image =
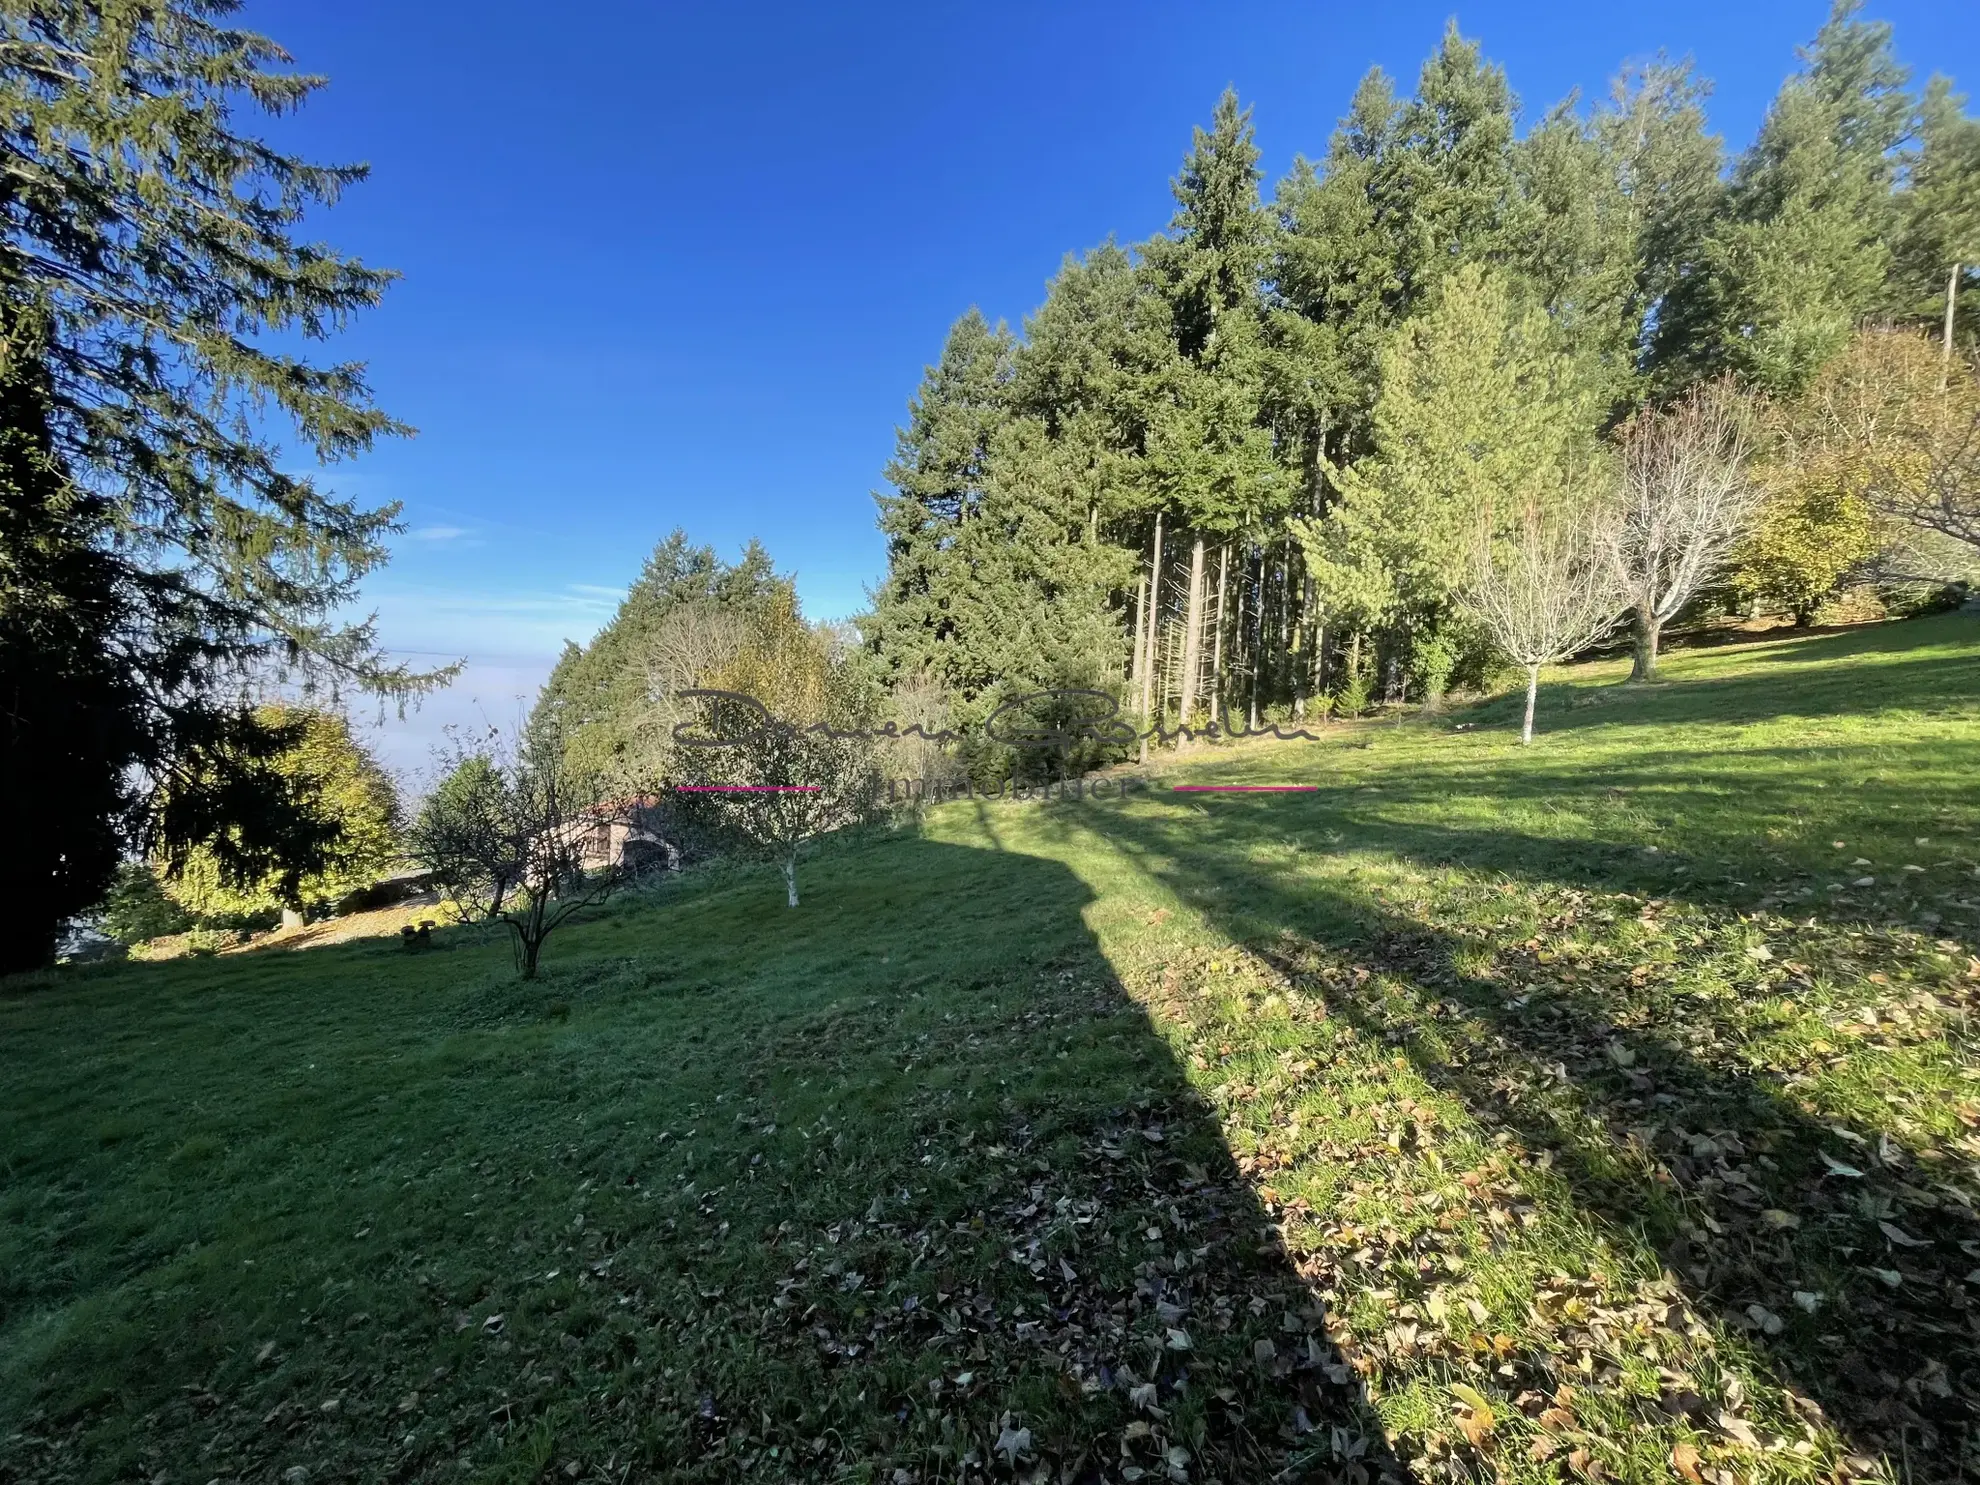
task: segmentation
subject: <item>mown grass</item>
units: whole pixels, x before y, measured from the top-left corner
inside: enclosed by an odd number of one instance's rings
[[[13,985],[0,1001],[0,1477],[26,1479],[1260,1480],[1388,1477],[1629,1480],[1955,1479],[1972,1467],[1980,1069],[1968,1016],[1980,989],[1980,623],[1953,617],[1671,656],[1664,685],[1623,689],[1618,666],[1577,667],[1544,688],[1537,746],[1519,749],[1507,700],[1421,723],[1332,729],[1325,743],[1234,746],[1178,764],[1175,779],[1317,782],[1314,794],[939,807],[913,828],[835,845],[807,870],[804,908],[787,912],[770,874],[707,873],[553,940],[541,984],[515,985],[502,947],[456,931],[420,957],[387,943],[89,970]]]

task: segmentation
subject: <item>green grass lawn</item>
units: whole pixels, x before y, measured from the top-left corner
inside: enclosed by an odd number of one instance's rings
[[[1138,795],[1125,802],[946,805],[907,828],[834,844],[804,869],[805,906],[787,911],[773,872],[707,871],[553,938],[540,983],[514,983],[505,946],[457,930],[417,957],[390,942],[57,972],[0,989],[0,1480],[383,1479],[1025,1481],[1504,1480],[1953,1480],[1977,1471],[1974,1287],[1980,1286],[1980,1061],[1970,1020],[1980,976],[1980,621],[1953,617],[1671,655],[1662,685],[1624,689],[1619,664],[1562,671],[1543,688],[1537,745],[1518,748],[1515,697],[1419,723],[1331,728],[1324,742],[1227,746],[1190,757],[1163,781],[1312,781],[1310,795]]]

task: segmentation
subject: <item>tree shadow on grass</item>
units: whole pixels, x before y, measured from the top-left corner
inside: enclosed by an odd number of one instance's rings
[[[1570,879],[1722,908],[1818,902],[1826,923],[1869,926],[1916,919],[1934,903],[1959,909],[1973,892],[1970,873],[1980,855],[1980,802],[1969,785],[1980,759],[1980,732],[1974,741],[1781,745],[1718,753],[1687,747],[1648,748],[1555,764],[1543,754],[1488,755],[1423,774],[1320,787],[1304,816],[1378,847],[1396,847],[1418,862],[1463,864],[1541,882]],[[1522,810],[1581,826],[1580,837],[1521,828]],[[1454,799],[1476,782],[1475,824],[1452,826]],[[1249,838],[1246,827],[1223,835],[1228,844]],[[1856,858],[1862,848],[1881,852],[1874,864]],[[1646,835],[1663,843],[1646,851]]]
[[[1082,917],[1093,895],[1058,862],[904,837],[828,854],[808,867],[803,908],[786,911],[769,873],[573,926],[530,1005],[476,1019],[489,987],[452,964],[333,947],[312,954],[306,1022],[281,1024],[285,976],[242,961],[206,961],[199,982],[227,1036],[205,1036],[179,994],[165,1017],[143,996],[43,997],[14,1005],[0,1073],[30,1101],[61,1082],[103,1091],[12,1129],[13,1219],[54,1222],[0,1281],[0,1424],[11,1480],[106,1477],[171,1458],[245,1477],[305,1468],[310,1478],[491,1479],[1210,1481],[1406,1479],[1207,1107],[1109,966]],[[134,1243],[131,1228],[167,1166],[174,1238]],[[94,1041],[113,1018],[124,1033],[114,1083],[93,1073]]]
[[[1971,714],[1980,657],[1972,647],[1980,638],[1980,624],[1961,618],[1905,622],[1764,645],[1740,661],[1781,668],[1778,674],[1690,675],[1645,686],[1614,684],[1543,685],[1537,722],[1541,733],[1571,732],[1625,721],[1632,725],[1699,723],[1750,724],[1790,718],[1831,719],[1894,711]],[[1455,714],[1458,722],[1515,723],[1524,704],[1523,692],[1497,697]],[[1921,646],[1962,646],[1961,653],[1919,654]]]
[[[1271,808],[1273,829],[1352,823],[1351,795],[1291,804],[1225,800],[1218,812],[1180,805],[1095,816],[1096,830],[1365,1035],[1398,1047],[1429,1083],[1458,1100],[1481,1128],[1508,1132],[1565,1180],[1573,1202],[1622,1251],[1659,1255],[1690,1305],[1779,1376],[1812,1393],[1857,1456],[1884,1454],[1919,1480],[1955,1480],[1974,1464],[1975,1327],[1962,1276],[1980,1253],[1963,1158],[1873,1128],[1843,1136],[1810,1100],[1812,1089],[1746,1055],[1752,1027],[1739,1031],[1740,986],[1720,998],[1664,999],[1628,966],[1550,963],[1540,941],[1433,924],[1412,904],[1385,900],[1375,885],[1277,872],[1250,856]],[[1358,823],[1359,841],[1415,867],[1465,866],[1476,894],[1492,891],[1491,870],[1515,874],[1540,895],[1550,916],[1542,932],[1593,923],[1616,888],[1614,853],[1579,842],[1384,821]],[[1545,1388],[1550,1359],[1526,1355],[1513,1363],[1519,1383]],[[1663,1403],[1710,1429],[1718,1420],[1668,1391]],[[1581,1335],[1599,1370],[1624,1353]],[[1775,1425],[1792,1441],[1792,1413]]]

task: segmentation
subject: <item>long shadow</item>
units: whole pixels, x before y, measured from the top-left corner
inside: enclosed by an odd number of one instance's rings
[[[1938,1151],[1922,1153],[1886,1130],[1842,1136],[1787,1079],[1711,1051],[1722,1007],[1702,1000],[1654,1020],[1629,980],[1547,966],[1536,947],[1499,942],[1489,975],[1480,961],[1484,935],[1469,938],[1351,883],[1321,885],[1247,861],[1267,806],[1245,800],[1215,816],[1197,807],[1093,815],[1094,830],[1135,853],[1144,868],[1362,1030],[1403,1050],[1430,1083],[1456,1097],[1483,1128],[1508,1131],[1565,1177],[1575,1201],[1625,1248],[1658,1253],[1692,1305],[1817,1399],[1855,1453],[1902,1461],[1912,1480],[1956,1480],[1980,1463],[1973,1438],[1976,1331],[1963,1277],[1980,1252],[1971,1194]],[[1616,889],[1611,858],[1578,842],[1382,824],[1378,844],[1406,863],[1431,867],[1460,862],[1486,876],[1496,864],[1552,884],[1552,907],[1567,921]],[[1273,828],[1337,822],[1322,802],[1273,817]]]
[[[1749,724],[1789,718],[1832,718],[1897,710],[1944,711],[1970,709],[1980,665],[1973,652],[1922,657],[1914,652],[1923,644],[1972,644],[1980,634],[1980,624],[1964,618],[1910,622],[1778,644],[1746,659],[1806,672],[1776,676],[1686,677],[1681,681],[1634,687],[1619,685],[1543,686],[1540,725],[1544,732],[1576,731],[1624,720],[1633,725],[1706,722]],[[1466,710],[1457,719],[1516,722],[1524,697],[1508,695]],[[1875,671],[1875,686],[1864,684],[1865,669]]]
[[[20,1116],[3,1122],[16,1214],[39,1210],[37,1190],[88,1192],[37,1247],[22,1225],[0,1284],[0,1424],[6,1480],[121,1477],[142,1460],[195,1459],[229,1477],[427,1479],[877,1480],[1406,1481],[1361,1389],[1205,1104],[1084,923],[1093,893],[1056,861],[904,837],[830,854],[805,868],[805,907],[790,912],[769,874],[618,911],[570,930],[535,987],[448,963],[342,948],[303,956],[316,972],[300,1027],[272,962],[205,961],[198,991],[228,1034],[213,1037],[188,1010],[189,972],[135,977],[158,995],[71,997],[59,988],[7,1006],[0,1070]],[[174,1220],[200,1237],[142,1231],[169,1153]],[[95,1065],[109,1026],[120,1031],[115,1081]],[[337,1040],[362,1021],[364,1057]],[[56,1107],[61,1087],[104,1090]]]
[[[1570,764],[1498,754],[1478,759],[1481,795],[1488,779],[1492,811],[1475,825],[1421,824],[1410,817],[1419,810],[1449,814],[1453,791],[1469,782],[1465,765],[1455,762],[1424,776],[1384,775],[1378,782],[1322,783],[1287,824],[1320,824],[1358,842],[1394,849],[1421,863],[1466,865],[1538,884],[1569,880],[1711,908],[1815,913],[1828,927],[1884,928],[1900,923],[1980,946],[1980,919],[1970,875],[1980,855],[1980,805],[1969,785],[1980,756],[1979,741],[1958,753],[1930,743],[1746,748],[1729,757],[1693,747],[1645,748],[1609,759],[1580,757]],[[1570,807],[1586,835],[1542,834],[1506,823],[1522,807]],[[1236,848],[1254,838],[1251,824],[1220,829],[1240,818],[1229,811],[1204,820],[1205,840]],[[1646,825],[1665,845],[1647,852],[1640,842]],[[1879,848],[1883,860],[1863,866],[1856,851]]]

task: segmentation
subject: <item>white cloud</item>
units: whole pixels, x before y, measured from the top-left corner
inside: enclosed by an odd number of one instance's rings
[[[437,525],[412,530],[406,533],[408,539],[412,540],[432,542],[445,542],[454,540],[468,534],[467,529],[459,526]]]

